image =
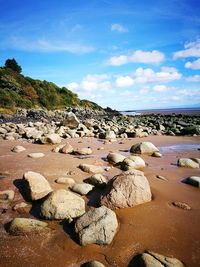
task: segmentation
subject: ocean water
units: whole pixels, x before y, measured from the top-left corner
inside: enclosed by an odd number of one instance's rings
[[[175,108],[157,109],[139,110],[134,110],[122,111],[121,113],[124,115],[131,115],[131,116],[147,114],[163,114],[167,115],[174,114],[179,115],[177,114],[191,115],[200,116],[200,106],[198,109],[198,107],[196,108]]]

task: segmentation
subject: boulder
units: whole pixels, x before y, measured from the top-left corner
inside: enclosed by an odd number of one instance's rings
[[[98,173],[102,173],[104,171],[103,167],[94,165],[86,164],[80,164],[79,167],[82,171],[89,173],[97,174]]]
[[[160,254],[153,252],[148,251],[148,252],[143,253],[140,255],[135,256],[129,265],[129,267],[184,267],[184,265],[182,262],[175,258],[164,256]]]
[[[151,142],[140,142],[142,143],[138,143],[132,146],[130,150],[131,153],[142,154],[152,155],[155,152],[159,152],[158,148],[154,146]]]
[[[200,177],[196,176],[190,176],[192,177],[188,177],[186,180],[186,183],[194,186],[200,188]]]
[[[3,190],[5,191],[0,191],[0,203],[8,203],[13,201],[15,194],[13,190]]]
[[[57,146],[52,149],[52,152],[58,153],[59,151],[60,153],[62,149],[65,145],[66,144],[61,144]]]
[[[31,200],[37,200],[42,198],[49,194],[52,190],[52,189],[45,177],[38,173],[30,171],[29,171],[24,174],[23,178],[28,196]]]
[[[11,151],[17,153],[18,153],[22,152],[26,150],[23,146],[18,145],[14,147],[14,149],[13,147]]]
[[[78,155],[88,155],[92,154],[92,149],[90,148],[79,148],[75,150],[74,149],[73,154]]]
[[[76,183],[72,185],[71,184],[70,188],[72,191],[77,193],[81,195],[87,195],[89,192],[93,190],[94,186],[86,183]]]
[[[45,143],[56,144],[60,144],[61,142],[61,138],[58,134],[52,133],[53,134],[48,134],[45,138]]]
[[[45,222],[40,221],[35,219],[25,218],[15,218],[11,223],[9,228],[9,232],[14,235],[24,235],[30,233],[39,233],[45,231],[49,231],[48,224]]]
[[[85,179],[84,178],[84,182],[91,184],[95,186],[100,187],[106,186],[107,182],[106,178],[101,174],[95,174],[91,176]]]
[[[67,113],[65,120],[64,119],[62,123],[64,127],[65,126],[66,126],[70,128],[71,129],[79,128],[78,127],[80,122],[79,121],[75,114],[72,112],[68,112],[70,113]]]
[[[105,135],[105,139],[108,140],[115,140],[116,138],[115,132],[111,130],[107,130],[109,131],[106,131]]]
[[[73,148],[68,142],[58,151],[65,154],[73,153],[71,152],[73,152]]]
[[[114,177],[110,180],[107,186],[107,190],[105,194],[102,198],[101,200],[101,204],[106,206],[112,209],[121,208],[132,207],[137,205],[140,204],[151,201],[151,197],[152,197],[150,188],[149,183],[147,179],[144,175],[143,172],[136,170],[131,170],[133,171],[128,171]]]
[[[123,162],[120,163],[120,168],[125,171],[131,170],[133,169],[142,170],[145,166],[145,162],[141,157],[137,156],[129,156],[129,157],[124,159]]]
[[[28,157],[35,159],[41,158],[45,156],[44,153],[31,153],[27,155],[29,156]]]
[[[177,165],[180,167],[195,168],[199,168],[199,164],[195,161],[193,159],[187,158],[180,158],[179,160],[178,158]]]
[[[74,184],[75,182],[73,178],[67,177],[60,177],[56,179],[55,182],[59,184]]]
[[[81,265],[81,267],[104,267],[106,266],[101,263],[101,262],[94,260],[87,262]]]
[[[118,153],[109,153],[107,156],[107,158],[108,162],[112,164],[116,164],[123,161],[126,157]]]
[[[84,246],[90,244],[106,245],[111,243],[117,230],[118,226],[117,218],[115,213],[111,210],[104,206],[102,206],[98,208],[92,208],[87,212],[79,218],[77,220],[75,226],[76,233],[78,234],[79,238],[80,244]]]
[[[63,189],[59,189],[52,192],[43,203],[41,207],[41,214],[44,218],[49,219],[67,219],[71,221],[72,219],[80,216],[85,213],[85,202],[82,198],[71,192]]]

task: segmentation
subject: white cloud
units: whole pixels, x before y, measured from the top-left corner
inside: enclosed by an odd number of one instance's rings
[[[186,78],[187,81],[192,82],[200,82],[200,75],[192,75],[194,76],[190,76]]]
[[[130,86],[134,84],[134,80],[129,76],[121,76],[117,78],[116,81],[116,86],[119,87],[126,87]]]
[[[116,31],[120,33],[123,33],[128,32],[128,29],[123,26],[124,25],[119,24],[115,23],[117,24],[112,24],[111,27],[111,31]]]
[[[153,88],[153,90],[158,92],[162,92],[167,90],[167,87],[164,85],[155,85]]]
[[[78,54],[83,54],[91,52],[92,52],[96,49],[93,46],[89,45],[85,45],[77,43],[78,42],[75,43],[67,41],[62,41],[58,42],[50,41],[44,38],[43,39],[33,40],[28,40],[21,38],[16,37],[12,37],[11,40],[7,41],[6,46],[10,48],[13,48],[18,50],[27,51],[51,52],[66,52]],[[1,43],[0,42],[0,46],[6,45]]]
[[[200,58],[192,62],[190,62],[190,61],[185,63],[185,68],[196,69],[200,69]]]
[[[129,63],[139,63],[154,64],[158,64],[165,60],[165,56],[162,52],[156,51],[158,50],[148,51],[136,50],[130,55],[123,55],[111,57],[108,61],[107,64],[113,66],[120,66]]]
[[[140,67],[141,68],[137,68],[135,72],[133,73],[133,77],[135,77],[134,81],[136,82],[134,83],[138,83],[157,82],[169,82],[180,79],[182,76],[182,74],[178,72],[175,68],[169,69],[168,70],[170,71],[166,71],[166,67],[160,69],[162,70],[159,72],[154,72],[154,70],[150,68],[148,68],[144,69]]]
[[[197,41],[191,42],[190,42],[184,45],[184,48],[186,49],[178,51],[173,54],[173,58],[176,59],[180,58],[195,57],[200,57],[200,39],[195,40]]]

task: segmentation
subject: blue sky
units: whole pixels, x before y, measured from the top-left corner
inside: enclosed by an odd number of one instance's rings
[[[67,1],[63,0],[51,1],[26,0],[10,1],[0,0],[1,15],[0,20],[0,65],[4,65],[5,59],[14,57],[22,67],[24,75],[39,79],[51,81],[60,86],[66,86],[77,94],[83,99],[87,99],[96,102],[104,107],[108,106],[119,110],[195,106],[200,106],[200,7],[199,0],[142,0],[138,1],[130,0],[85,0]]]

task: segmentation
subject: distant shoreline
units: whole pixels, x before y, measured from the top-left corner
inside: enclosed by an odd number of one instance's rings
[[[149,114],[161,114],[165,115],[176,114],[176,115],[180,114],[185,115],[189,115],[200,116],[200,107],[195,107],[197,108],[171,108],[157,109],[135,110],[119,111],[124,115],[128,115],[133,116]]]

